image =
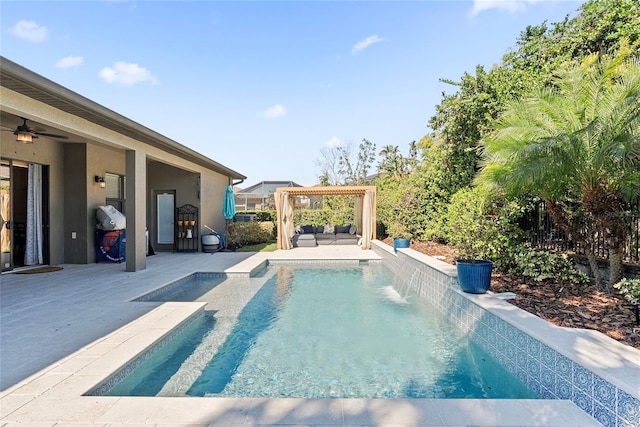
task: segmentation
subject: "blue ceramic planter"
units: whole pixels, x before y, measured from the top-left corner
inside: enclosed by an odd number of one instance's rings
[[[458,281],[461,288],[464,292],[476,294],[481,294],[486,292],[490,288],[491,275],[493,264],[491,261],[483,260],[457,260],[456,263],[458,275]]]
[[[409,248],[410,246],[410,239],[404,238],[399,238],[395,237],[397,238],[393,238],[394,246],[394,252],[398,253],[397,252],[397,248]]]

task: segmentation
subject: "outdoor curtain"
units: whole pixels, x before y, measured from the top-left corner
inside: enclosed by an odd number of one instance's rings
[[[356,198],[355,204],[354,221],[357,230],[357,234],[363,235],[363,219],[362,215],[363,205],[363,196],[359,195]]]
[[[43,264],[43,256],[42,203],[42,169],[41,165],[29,164],[28,169],[27,196],[27,210],[26,233],[25,265],[30,265]]]
[[[373,223],[374,199],[374,192],[371,190],[366,190],[363,198],[362,221],[362,249],[370,249],[373,231]]]
[[[291,239],[294,233],[293,218],[293,207],[288,192],[282,192],[280,193],[276,193],[276,197],[277,209],[280,213],[279,224],[280,233],[279,248],[285,250],[293,249]]]

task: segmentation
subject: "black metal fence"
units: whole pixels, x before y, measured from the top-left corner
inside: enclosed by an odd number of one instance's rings
[[[585,252],[577,249],[575,243],[568,238],[560,227],[556,226],[547,211],[545,203],[540,201],[530,213],[523,218],[521,225],[528,235],[530,244],[534,247],[551,251],[574,251],[581,255]],[[623,261],[635,264],[640,264],[640,201],[625,205],[623,214],[627,230],[623,254]],[[596,248],[595,253],[597,257],[608,259],[609,252],[602,232],[596,232]]]

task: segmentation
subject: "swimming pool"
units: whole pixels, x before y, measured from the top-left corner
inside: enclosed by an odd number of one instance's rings
[[[338,398],[537,398],[535,394],[445,318],[431,305],[400,281],[394,281],[393,273],[382,264],[328,267],[322,266],[307,267],[286,265],[270,266],[263,283],[237,316],[222,315],[218,312],[199,318],[152,354],[146,354],[124,378],[102,392],[107,395],[131,395]],[[196,299],[215,302],[225,283],[216,278],[196,278],[186,279],[180,286],[189,293],[198,288]],[[175,285],[154,293],[155,300],[181,299]]]

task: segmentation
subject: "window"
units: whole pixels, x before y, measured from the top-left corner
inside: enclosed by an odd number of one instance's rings
[[[124,210],[126,197],[125,190],[125,176],[109,173],[105,173],[106,193],[106,204],[114,206],[119,211],[126,215]]]

